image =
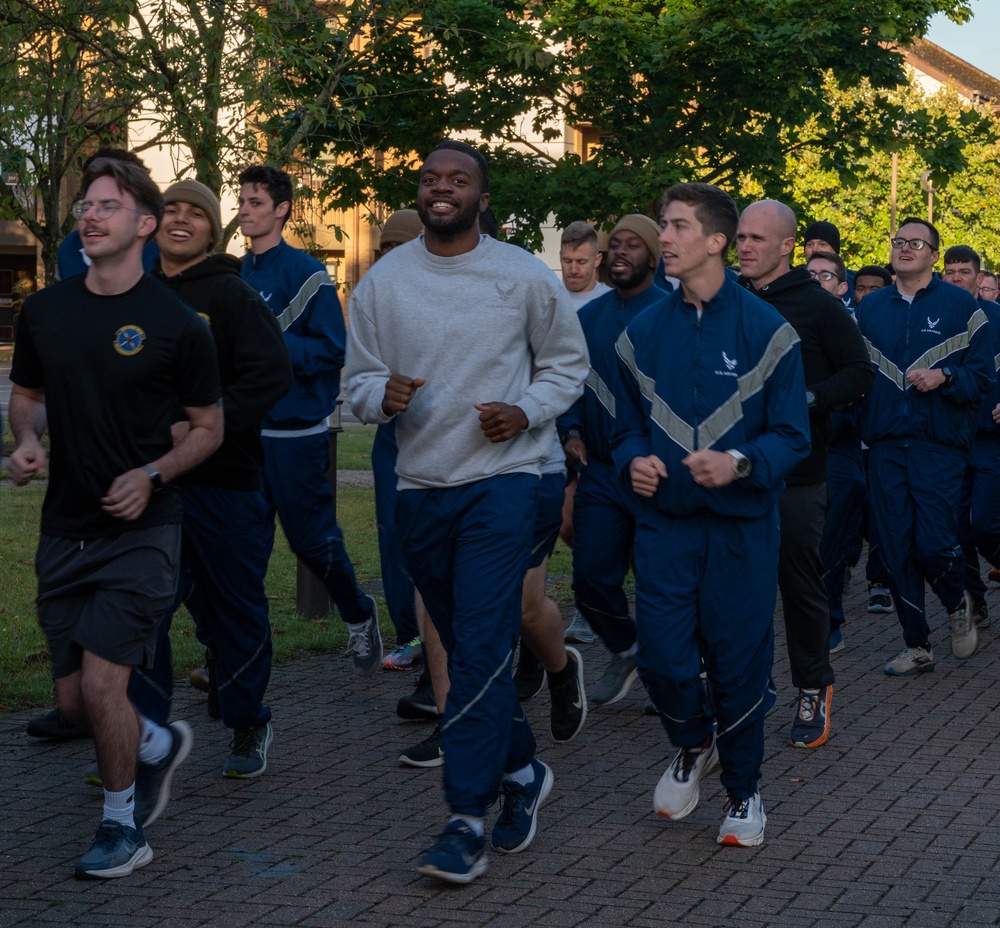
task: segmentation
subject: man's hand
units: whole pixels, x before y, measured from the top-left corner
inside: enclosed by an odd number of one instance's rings
[[[526,415],[520,407],[498,402],[475,404],[474,408],[480,412],[479,421],[482,430],[491,443],[497,443],[509,440],[527,428],[528,422]]]
[[[578,436],[570,436],[563,445],[563,448],[566,458],[568,464],[579,464],[586,467],[588,463],[585,442]]]
[[[645,497],[652,497],[655,493],[661,480],[668,477],[665,465],[656,455],[649,455],[644,457],[640,456],[633,458],[629,465],[629,473],[633,490],[639,495]]]
[[[999,402],[992,412],[992,417],[995,423],[1000,424],[1000,404]]]
[[[704,450],[689,454],[680,462],[688,468],[694,480],[698,485],[713,488],[725,487],[735,479],[735,471],[733,457],[727,453],[710,450]]]
[[[937,389],[943,385],[947,379],[944,373],[939,369],[920,369],[912,371],[906,375],[906,379],[920,392],[928,392]]]
[[[7,459],[7,468],[16,486],[25,486],[36,476],[44,472],[47,465],[47,457],[43,446],[38,441],[29,441],[21,444]]]
[[[152,486],[148,472],[139,467],[116,477],[110,487],[106,496],[102,498],[102,509],[113,517],[127,521],[135,520],[143,513],[152,494]]]
[[[382,409],[388,415],[395,415],[406,411],[418,388],[424,385],[426,381],[424,378],[410,378],[394,372],[386,383],[382,403]]]

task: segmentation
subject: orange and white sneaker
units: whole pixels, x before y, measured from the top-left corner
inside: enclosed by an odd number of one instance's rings
[[[726,805],[726,815],[719,832],[717,844],[729,846],[754,847],[763,843],[766,818],[758,790],[752,797],[740,799],[728,794]]]

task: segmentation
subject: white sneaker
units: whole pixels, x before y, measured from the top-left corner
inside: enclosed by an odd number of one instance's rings
[[[904,648],[897,657],[888,663],[885,669],[885,674],[897,676],[910,676],[934,670],[934,659],[932,649],[918,648]]]
[[[717,844],[729,846],[754,847],[763,843],[766,819],[759,792],[747,799],[738,799],[729,794],[726,806],[726,815],[720,829]]]
[[[697,806],[700,796],[700,779],[719,763],[714,732],[708,747],[689,749],[681,748],[670,765],[661,777],[654,791],[654,811],[661,816],[673,820],[679,820],[691,813]]]
[[[949,615],[952,654],[957,658],[964,659],[971,657],[978,648],[978,636],[976,624],[973,617],[972,598],[966,592],[962,605],[957,611]]]

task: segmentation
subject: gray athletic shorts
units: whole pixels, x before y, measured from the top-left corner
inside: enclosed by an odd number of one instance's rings
[[[152,664],[159,620],[173,605],[178,582],[181,541],[180,524],[168,524],[99,538],[78,540],[42,534],[35,561],[38,584],[37,610],[39,624],[48,641],[54,678],[64,677],[80,669],[84,650],[120,665],[145,666]]]

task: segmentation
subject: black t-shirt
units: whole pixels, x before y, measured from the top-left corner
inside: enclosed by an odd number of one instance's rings
[[[221,395],[215,349],[207,323],[163,285],[146,274],[129,292],[104,297],[87,291],[83,275],[44,289],[26,300],[21,315],[10,380],[25,388],[44,389],[50,438],[49,485],[42,511],[41,532],[68,538],[88,538],[181,521],[179,495],[170,487],[153,495],[141,518],[126,522],[103,513],[100,501],[118,475],[162,457],[172,447],[170,428],[177,406],[200,407],[213,405]]]

